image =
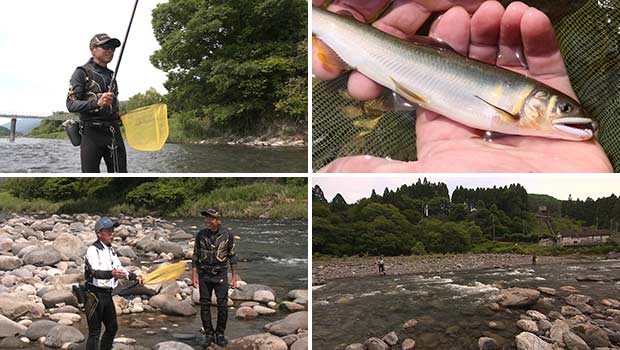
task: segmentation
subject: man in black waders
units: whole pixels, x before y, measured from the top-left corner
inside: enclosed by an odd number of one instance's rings
[[[143,279],[123,268],[112,246],[114,229],[120,225],[107,217],[102,217],[95,223],[95,230],[98,240],[87,248],[85,259],[86,297],[84,304],[89,331],[85,350],[111,350],[114,338],[118,328],[115,308],[112,298],[112,291],[117,285],[119,279],[137,280],[141,284]],[[99,346],[102,322],[105,329]]]
[[[126,151],[120,131],[120,117],[117,85],[112,82],[113,72],[106,67],[112,61],[115,49],[121,45],[120,41],[105,34],[97,34],[90,40],[90,47],[92,58],[85,64],[77,68],[70,79],[70,87],[66,103],[68,111],[72,113],[79,113],[82,125],[81,130],[82,138],[80,146],[81,166],[82,173],[98,173],[101,160],[103,157],[109,173],[116,172],[127,172]],[[110,93],[110,85],[113,85]]]
[[[206,337],[205,348],[213,342],[220,346],[224,346],[228,343],[224,336],[228,315],[227,305],[229,288],[227,270],[227,263],[231,265],[232,275],[231,287],[236,289],[236,267],[237,259],[235,251],[236,239],[228,230],[220,230],[221,224],[220,220],[221,216],[217,209],[209,209],[200,213],[205,217],[206,229],[202,229],[197,233],[196,237],[192,262],[192,280],[194,288],[199,288],[202,322]],[[217,326],[214,331],[211,320],[211,297],[214,290],[217,300]]]

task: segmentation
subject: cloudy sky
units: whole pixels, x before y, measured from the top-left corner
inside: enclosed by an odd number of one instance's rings
[[[95,33],[106,33],[123,41],[134,4],[134,0],[109,0],[105,1],[83,0],[64,0],[60,1],[38,0],[21,0],[17,1],[0,1],[0,114],[14,114],[48,116],[53,112],[66,110],[65,103],[70,77],[76,67],[82,65],[90,58],[89,41]],[[166,79],[165,74],[153,67],[149,60],[150,55],[159,48],[151,27],[151,13],[157,4],[168,0],[144,0],[139,3],[119,71],[118,78],[120,99],[125,100],[152,87],[162,93],[166,92],[163,85]],[[116,57],[107,68],[114,70],[117,61]],[[0,118],[0,125],[8,120]],[[115,56],[121,52],[118,48]]]
[[[447,184],[451,194],[458,185],[468,188],[502,186],[518,183],[524,186],[529,193],[547,194],[561,200],[567,200],[570,193],[573,199],[599,198],[608,196],[612,194],[620,195],[620,182],[615,174],[589,174],[585,175],[573,174],[564,175],[528,174],[509,174],[505,175],[473,175],[435,176],[431,175],[423,176],[433,183],[442,182]],[[401,177],[396,176],[382,177],[362,177],[350,175],[346,177],[313,178],[313,186],[318,184],[324,192],[326,199],[331,200],[339,192],[349,204],[362,198],[369,197],[373,189],[381,195],[386,187],[393,190],[405,184],[410,185],[418,180],[419,176]]]

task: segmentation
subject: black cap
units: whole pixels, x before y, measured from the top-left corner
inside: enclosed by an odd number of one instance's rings
[[[101,46],[109,42],[114,48],[121,46],[121,41],[115,38],[110,38],[109,34],[102,33],[94,35],[90,42],[90,47],[91,49],[97,46]]]
[[[220,214],[219,210],[218,210],[214,208],[210,208],[205,211],[201,211],[201,215],[204,216],[209,217],[213,217],[219,219],[221,218],[221,214]]]

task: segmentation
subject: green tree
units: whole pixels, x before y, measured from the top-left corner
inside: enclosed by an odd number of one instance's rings
[[[127,101],[121,102],[120,107],[121,113],[125,113],[132,110],[143,107],[158,103],[162,103],[165,102],[164,96],[158,93],[155,88],[152,87],[144,93],[139,93],[130,97]]]
[[[296,122],[300,128],[306,126],[307,102],[307,2],[302,0],[246,0],[230,1],[208,0],[171,0],[157,6],[153,13],[153,30],[161,48],[151,56],[152,64],[169,74],[165,87],[169,90],[168,101],[182,128],[191,135],[204,137],[220,134],[222,130],[233,130],[238,134],[245,134],[257,131],[276,120],[287,120]]]

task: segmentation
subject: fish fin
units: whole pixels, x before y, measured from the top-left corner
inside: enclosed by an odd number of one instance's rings
[[[502,116],[506,117],[511,120],[518,120],[520,119],[518,115],[515,115],[501,108],[496,106],[477,95],[474,96],[479,99],[488,105],[492,107]]]
[[[424,104],[428,102],[425,98],[405,87],[401,84],[392,78],[390,77],[395,87],[395,91],[409,101],[421,105],[419,104]]]
[[[367,120],[354,120],[353,125],[359,128],[365,129],[368,130],[373,130],[377,125],[381,118],[381,116],[378,117],[373,119]]]
[[[330,68],[340,70],[349,70],[352,68],[347,64],[327,45],[323,42],[314,36],[312,36],[313,45],[317,48],[317,56],[320,62]]]
[[[434,38],[426,36],[421,36],[417,35],[407,39],[407,41],[414,44],[428,46],[436,49],[441,50],[456,52],[449,44],[441,40]]]

